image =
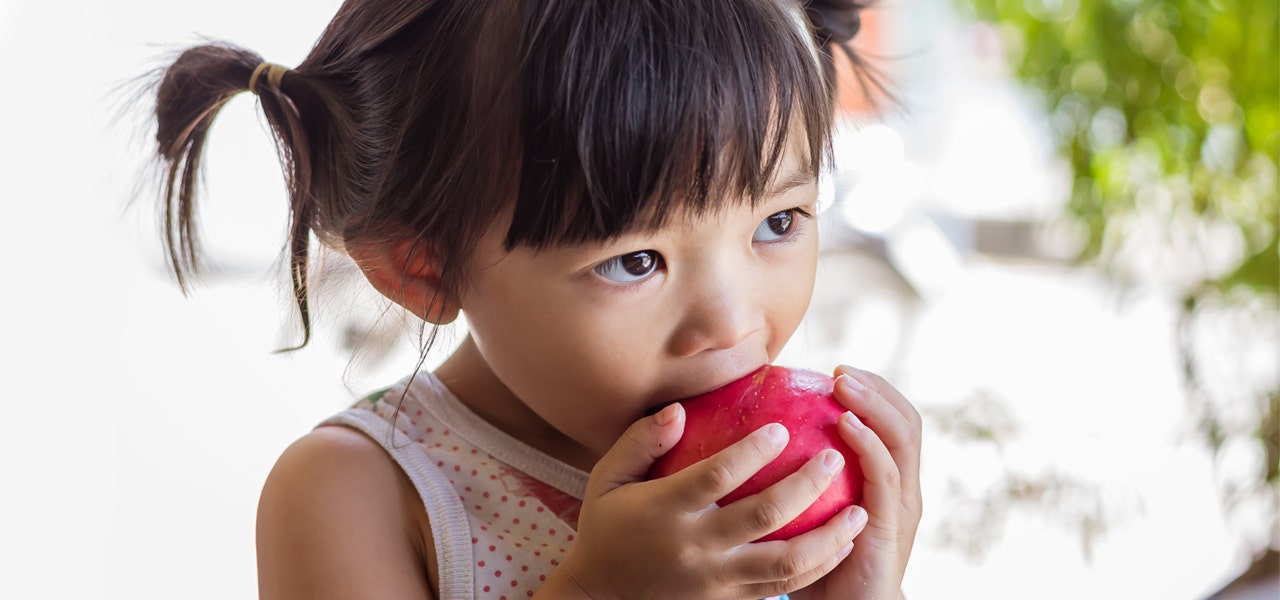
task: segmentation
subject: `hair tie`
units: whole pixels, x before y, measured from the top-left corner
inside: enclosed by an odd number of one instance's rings
[[[267,71],[267,81],[268,85],[274,88],[278,88],[283,78],[284,74],[290,70],[286,67],[276,64],[267,62],[263,62],[254,69],[249,79],[248,89],[255,94],[259,94],[257,87],[258,80],[263,71]]]
[[[805,10],[815,30],[815,35],[821,43],[829,43],[843,44],[854,38],[860,29],[861,24],[860,13],[865,6],[860,0],[807,0],[805,4]]]

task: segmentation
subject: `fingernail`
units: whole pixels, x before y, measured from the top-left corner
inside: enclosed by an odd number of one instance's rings
[[[865,424],[855,415],[851,411],[847,411],[841,415],[840,420],[841,424],[855,431],[861,430],[865,428]]]
[[[843,374],[837,378],[837,383],[844,386],[852,391],[861,391],[865,389],[864,385],[852,376],[847,374]]]
[[[844,460],[843,456],[840,452],[833,449],[826,449],[821,452],[821,462],[823,467],[830,472],[837,472],[843,465]]]
[[[764,427],[766,434],[770,441],[776,444],[785,444],[788,438],[788,431],[784,426],[778,423],[770,423]]]
[[[665,427],[675,421],[677,412],[679,409],[678,403],[674,403],[667,406],[657,413],[655,417],[656,424],[661,427]]]
[[[848,542],[837,554],[837,559],[838,561],[842,560],[851,554],[854,546],[853,542]]]
[[[867,513],[862,507],[855,505],[848,511],[847,516],[851,526],[856,529],[862,527],[867,522]]]

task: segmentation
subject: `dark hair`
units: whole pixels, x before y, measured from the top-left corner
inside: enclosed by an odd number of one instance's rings
[[[310,336],[308,265],[311,235],[330,245],[411,239],[415,251],[431,251],[441,268],[444,289],[456,290],[473,243],[499,213],[513,211],[505,244],[537,247],[606,239],[634,229],[660,226],[675,207],[705,212],[732,198],[755,202],[776,173],[790,131],[803,131],[809,170],[814,176],[829,155],[833,89],[831,50],[856,32],[858,2],[845,2],[842,34],[814,28],[808,20],[831,12],[832,0],[806,7],[783,0],[691,0],[580,2],[549,0],[346,0],[303,62],[277,79],[261,76],[253,83],[277,143],[292,205],[288,255],[294,298],[301,313],[305,345]],[[157,159],[166,170],[162,202],[164,235],[170,264],[183,288],[199,264],[195,187],[207,130],[225,102],[248,88],[262,57],[229,44],[212,43],[187,49],[156,76]]]

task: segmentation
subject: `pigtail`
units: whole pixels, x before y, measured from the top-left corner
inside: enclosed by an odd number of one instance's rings
[[[157,158],[164,168],[162,199],[162,231],[169,264],[184,292],[189,288],[189,277],[199,271],[200,239],[195,221],[196,191],[200,166],[209,129],[216,116],[230,99],[247,88],[248,79],[260,61],[258,56],[247,51],[221,46],[208,45],[187,49],[168,67],[163,70],[157,83],[155,107]]]
[[[898,102],[886,81],[884,74],[853,48],[851,43],[862,28],[862,12],[871,6],[869,0],[804,0],[804,10],[811,26],[815,42],[819,49],[828,93],[834,100],[837,93],[838,82],[836,77],[835,52],[839,52],[850,64],[852,73],[859,87],[873,105],[877,96],[888,98],[893,104]]]
[[[245,90],[256,93],[267,118],[287,180],[290,203],[290,223],[287,250],[293,296],[301,317],[304,340],[292,350],[306,345],[311,335],[310,307],[308,301],[308,277],[311,231],[318,230],[319,208],[314,195],[318,192],[336,192],[335,179],[341,172],[334,168],[321,182],[314,176],[313,157],[318,155],[311,144],[331,142],[333,128],[320,126],[324,119],[304,120],[303,113],[332,109],[339,104],[318,90],[321,86],[308,83],[303,73],[265,63],[257,53],[226,44],[208,44],[187,49],[162,72],[156,85],[157,160],[164,170],[162,189],[162,232],[169,264],[184,292],[188,290],[190,278],[198,272],[201,252],[196,217],[196,192],[201,161],[210,126],[228,101]]]

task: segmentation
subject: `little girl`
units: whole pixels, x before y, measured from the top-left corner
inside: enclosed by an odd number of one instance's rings
[[[910,404],[881,378],[847,367],[837,368],[842,438],[857,453],[866,481],[863,500],[811,531],[786,541],[752,542],[802,513],[843,467],[840,453],[829,449],[765,492],[722,507],[714,503],[776,457],[788,440],[785,427],[768,425],[713,457],[668,477],[647,481],[649,466],[683,435],[684,411],[676,400],[717,388],[775,359],[808,308],[817,262],[816,179],[829,160],[833,85],[832,53],[857,32],[859,0],[800,3],[796,0],[486,0],[346,0],[303,63],[289,70],[236,47],[213,44],[188,49],[161,73],[156,110],[158,151],[167,169],[164,230],[172,266],[182,283],[198,265],[194,190],[207,131],[222,105],[245,89],[258,96],[279,145],[291,195],[290,272],[305,343],[310,335],[308,276],[311,236],[352,256],[375,289],[435,327],[465,314],[468,334],[457,349],[434,373],[417,373],[328,420],[284,451],[265,484],[259,508],[258,559],[261,598],[763,598],[897,598],[921,510],[919,481],[920,419]]]

